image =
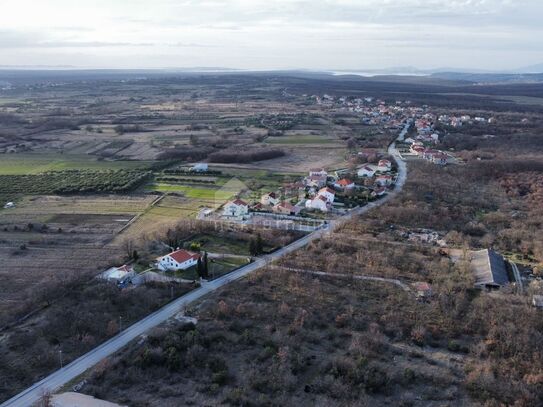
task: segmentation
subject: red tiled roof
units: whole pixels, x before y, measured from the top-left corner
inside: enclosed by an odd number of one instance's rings
[[[173,252],[169,254],[170,257],[174,259],[177,263],[182,263],[188,260],[192,259],[197,260],[200,256],[201,255],[182,249]]]
[[[278,204],[278,208],[279,207],[292,211],[296,208],[290,203],[285,201]]]
[[[236,205],[239,206],[248,206],[248,204],[244,201],[240,199],[237,199],[231,202],[231,203]]]
[[[417,290],[422,291],[426,291],[431,290],[431,287],[429,283],[425,282],[417,282],[413,283],[413,285]]]
[[[351,185],[352,183],[353,182],[347,179],[343,179],[339,181],[338,180],[338,185],[345,186]]]
[[[326,192],[330,193],[335,195],[335,191],[328,187],[324,187],[326,188],[323,188],[319,190],[319,194]]]

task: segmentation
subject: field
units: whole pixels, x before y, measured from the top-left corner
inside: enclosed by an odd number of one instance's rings
[[[15,154],[3,154],[0,160],[0,175],[20,175],[37,174],[50,171],[75,170],[115,170],[126,169],[130,170],[141,169],[145,169],[152,165],[153,161],[98,161],[95,157],[79,155],[49,154],[45,153],[36,154],[21,153]]]

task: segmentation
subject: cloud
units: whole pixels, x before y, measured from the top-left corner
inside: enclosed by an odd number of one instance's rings
[[[539,0],[195,0],[154,0],[151,7],[148,0],[95,0],[91,2],[75,2],[67,0],[49,0],[43,3],[32,0],[19,0],[15,2],[4,2],[0,16],[0,47],[3,51],[3,59],[8,58],[15,63],[54,64],[70,64],[86,60],[96,63],[109,63],[115,66],[150,64],[156,66],[199,65],[251,68],[345,68],[379,67],[391,64],[432,66],[445,64],[463,66],[482,63],[497,69],[513,64],[526,65],[538,63],[543,53],[543,28],[539,19],[543,12],[543,3]]]

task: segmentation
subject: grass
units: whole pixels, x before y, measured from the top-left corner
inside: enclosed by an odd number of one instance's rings
[[[48,171],[73,170],[73,169],[96,170],[135,169],[144,169],[149,167],[154,162],[150,161],[99,161],[94,157],[83,155],[73,155],[50,153],[42,153],[38,154],[30,153],[18,153],[16,154],[2,154],[0,157],[0,175],[18,175],[37,174]]]
[[[237,255],[249,255],[249,250],[247,242],[223,238],[222,237],[208,234],[202,234],[191,240],[189,243],[200,243],[202,250],[214,253],[225,253]]]
[[[223,201],[228,199],[235,195],[236,191],[233,191],[216,188],[208,188],[185,185],[176,185],[165,183],[155,183],[146,187],[146,190],[150,191],[167,192],[174,192],[183,193],[187,198],[211,200],[215,199]]]

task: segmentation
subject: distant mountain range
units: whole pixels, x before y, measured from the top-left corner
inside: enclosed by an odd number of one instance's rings
[[[377,75],[431,75],[443,73],[450,73],[452,72],[462,74],[508,74],[512,75],[525,74],[539,74],[543,73],[543,63],[509,70],[489,70],[466,68],[457,68],[445,67],[429,69],[422,69],[410,66],[398,67],[393,67],[381,69],[341,70],[330,71],[337,74],[342,74]]]

